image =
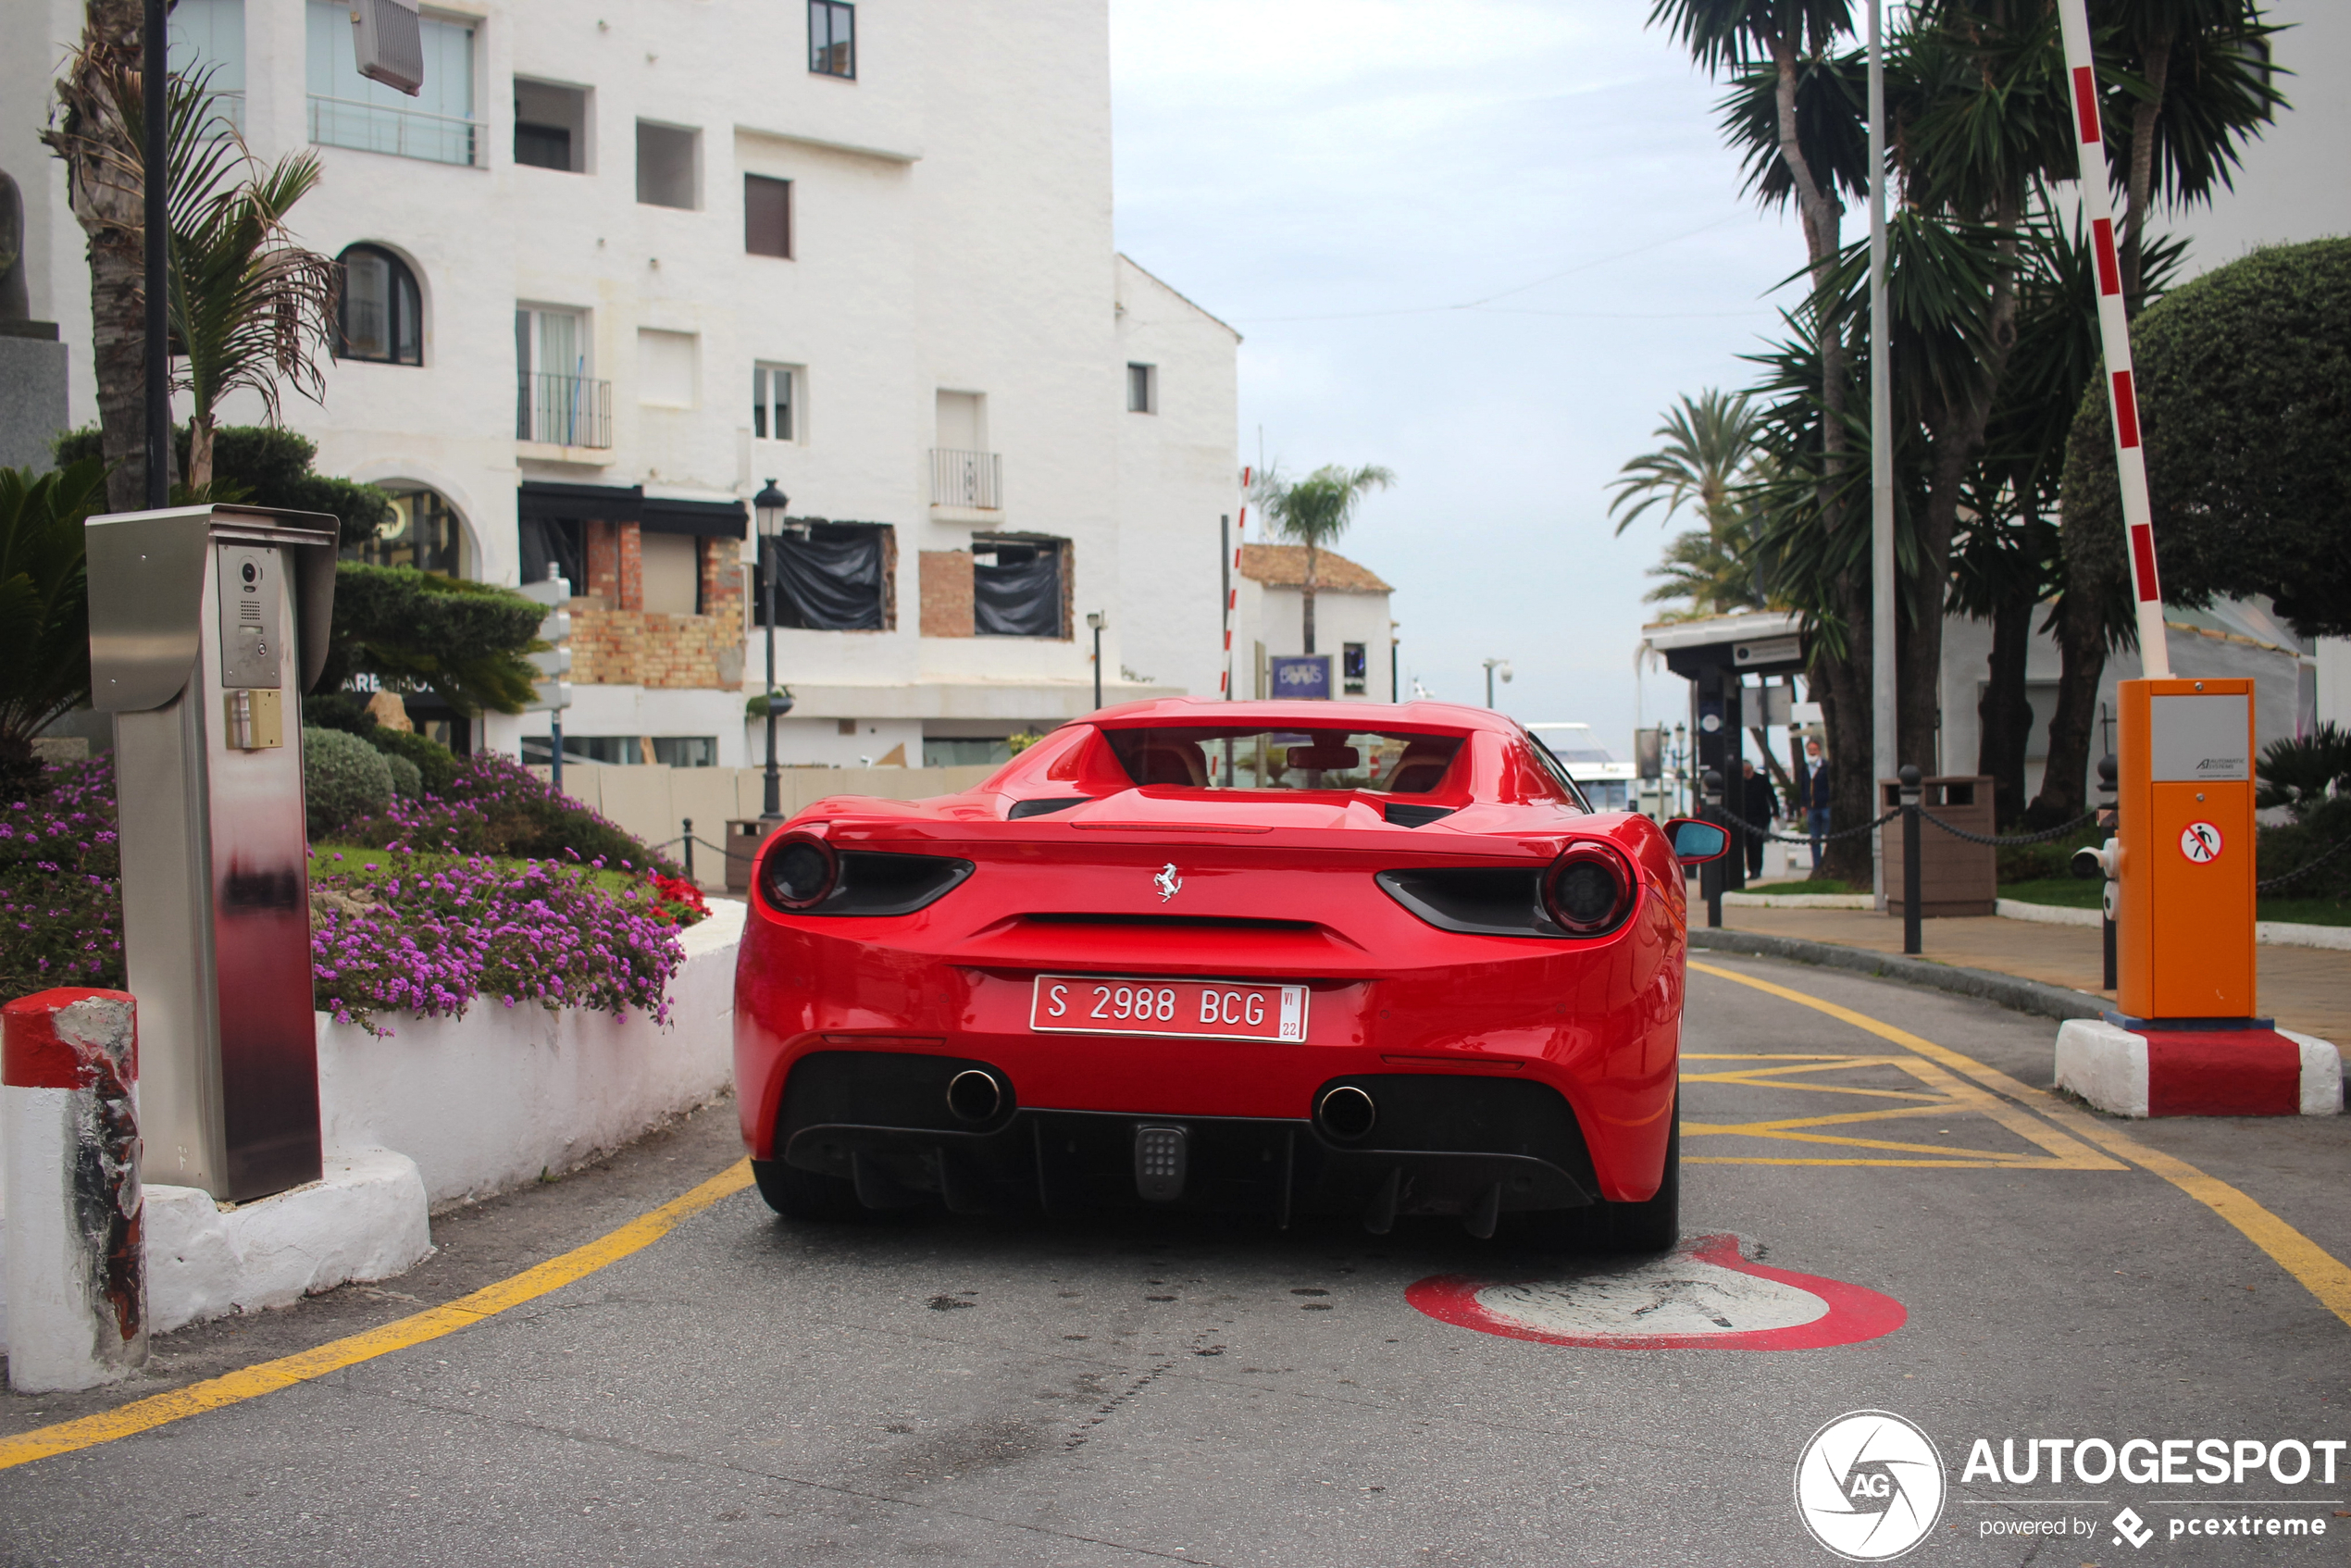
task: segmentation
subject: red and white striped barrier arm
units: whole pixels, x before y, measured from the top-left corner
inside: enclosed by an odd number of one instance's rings
[[[2124,522],[2134,591],[2143,675],[2150,679],[2171,677],[2134,377],[2101,124],[2092,40],[2084,0],[2058,0],[2079,156],[2081,196],[2090,225],[2098,294],[2098,313]]]
[[[78,1390],[118,1380],[146,1360],[147,1320],[136,1104],[136,1033],[133,998],[120,991],[60,988],[14,1001],[0,1009],[0,1117],[5,1117],[7,1338],[9,1382],[20,1393]]]
[[[1233,546],[1233,552],[1223,615],[1223,646],[1224,666],[1221,678],[1220,694],[1228,701],[1234,696],[1233,619],[1236,613],[1243,541],[1245,537],[1247,511],[1246,499],[1252,478],[1252,469],[1245,467],[1241,475],[1242,501],[1238,507]]]

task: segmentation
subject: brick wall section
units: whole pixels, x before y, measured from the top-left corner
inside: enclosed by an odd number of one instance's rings
[[[642,610],[642,570],[640,526],[632,521],[618,524],[617,559],[617,593],[616,607],[622,610]]]
[[[686,616],[646,613],[640,608],[616,608],[611,602],[633,587],[636,603],[641,604],[641,570],[636,525],[591,524],[611,538],[612,594],[595,593],[573,600],[573,681],[583,684],[635,684],[650,689],[739,689],[742,678],[745,574],[734,541],[714,537],[699,541],[704,615]],[[590,573],[591,588],[598,582],[595,543],[591,534]]]
[[[920,635],[927,637],[974,637],[973,555],[962,551],[939,552],[919,552]]]
[[[588,520],[584,525],[587,583],[582,596],[607,609],[617,608],[620,587],[619,548],[619,525],[608,521]]]

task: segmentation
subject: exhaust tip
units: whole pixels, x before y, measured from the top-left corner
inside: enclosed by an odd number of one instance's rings
[[[1003,1089],[994,1075],[985,1070],[974,1068],[959,1072],[950,1081],[945,1094],[951,1114],[965,1123],[982,1123],[995,1116],[1003,1102]]]
[[[1372,1096],[1362,1088],[1343,1084],[1325,1091],[1318,1104],[1318,1117],[1325,1131],[1336,1139],[1350,1141],[1363,1138],[1373,1130],[1377,1119],[1377,1107]]]

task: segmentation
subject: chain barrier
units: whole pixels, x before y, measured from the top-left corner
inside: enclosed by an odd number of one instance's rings
[[[2049,841],[2068,836],[2095,821],[2099,813],[2095,809],[2075,819],[2050,828],[2025,835],[1995,836],[1980,835],[1958,828],[1922,809],[1922,818],[1945,832],[1972,843],[1999,847],[2014,847]]]
[[[2315,869],[2351,846],[2351,840],[2345,840],[2336,844],[2297,868],[2257,883],[2257,891],[2266,891],[2295,880]]]
[[[1815,841],[1809,836],[1790,836],[1748,822],[1721,806],[1705,807],[1726,822],[1747,833],[1768,840],[1795,845],[1808,845]],[[1870,832],[1881,826],[1898,819],[1902,809],[1897,807],[1872,821],[1856,827],[1822,834],[1821,842],[1834,841]]]

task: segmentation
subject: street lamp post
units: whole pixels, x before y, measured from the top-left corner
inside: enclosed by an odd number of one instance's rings
[[[1506,684],[1512,679],[1512,669],[1508,660],[1489,657],[1483,661],[1486,677],[1486,705],[1490,709],[1495,706],[1495,682],[1498,670],[1501,681]]]
[[[780,781],[777,752],[777,694],[776,685],[775,634],[777,617],[775,593],[775,561],[789,501],[771,477],[753,503],[761,559],[765,631],[765,769],[762,821],[780,821]]]
[[[1107,623],[1106,616],[1102,611],[1088,612],[1085,619],[1092,634],[1093,658],[1093,706],[1098,711],[1102,705],[1102,689],[1101,636]]]

